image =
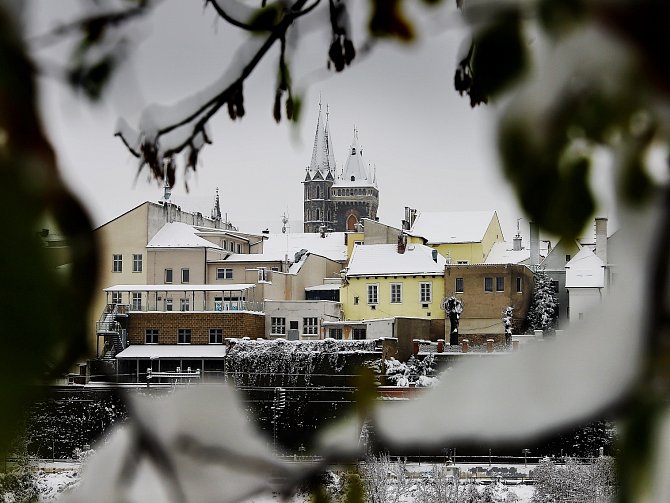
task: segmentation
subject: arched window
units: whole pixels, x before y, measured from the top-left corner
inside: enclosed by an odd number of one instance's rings
[[[314,211],[316,212],[315,216],[316,216],[315,220],[320,220],[320,210],[318,208]]]
[[[316,197],[317,199],[321,199],[322,198],[321,191],[321,186],[318,186],[317,184],[316,191]]]

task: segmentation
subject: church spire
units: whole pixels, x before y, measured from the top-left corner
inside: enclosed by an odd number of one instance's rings
[[[322,118],[322,106],[319,102],[319,111],[311,160],[309,168],[309,173],[313,178],[319,171],[324,178],[329,171],[334,171],[335,167],[335,163],[328,125],[329,108],[327,107],[325,124]]]
[[[221,221],[221,213],[220,204],[219,193],[219,189],[217,186],[216,191],[216,193],[214,206],[211,211],[211,219],[215,221]]]

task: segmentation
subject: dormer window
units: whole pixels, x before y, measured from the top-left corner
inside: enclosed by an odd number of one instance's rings
[[[354,147],[352,147],[352,155],[356,155],[356,148]]]
[[[353,175],[352,174],[351,179],[352,182],[355,181],[355,176]]]

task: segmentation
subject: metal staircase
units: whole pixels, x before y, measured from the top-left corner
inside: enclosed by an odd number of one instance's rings
[[[103,337],[104,342],[102,350],[97,356],[104,360],[114,360],[116,355],[127,347],[127,332],[124,327],[127,316],[128,306],[117,304],[107,304],[100,318],[96,323],[96,333],[98,337]]]

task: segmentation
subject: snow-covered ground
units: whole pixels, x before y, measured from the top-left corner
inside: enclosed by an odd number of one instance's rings
[[[57,463],[41,462],[36,477],[40,493],[40,501],[45,503],[55,501],[62,492],[76,486],[79,478],[79,465],[75,463],[55,462]],[[406,467],[410,478],[405,494],[400,498],[399,503],[411,503],[417,499],[417,493],[423,476],[431,472],[435,464],[431,463],[408,463]],[[505,486],[499,490],[505,490],[515,495],[518,503],[530,503],[534,490],[533,486],[519,484]],[[284,501],[279,494],[264,494],[249,499],[244,503],[272,503]],[[531,466],[517,465],[491,465],[495,468],[516,468],[517,473],[527,476]],[[491,467],[487,465],[457,464],[462,474],[469,473],[471,468],[479,466],[479,473]],[[288,503],[307,503],[311,501],[309,494],[295,494]],[[478,483],[476,487],[481,494],[486,486]],[[340,480],[339,476],[335,474],[335,479]]]

